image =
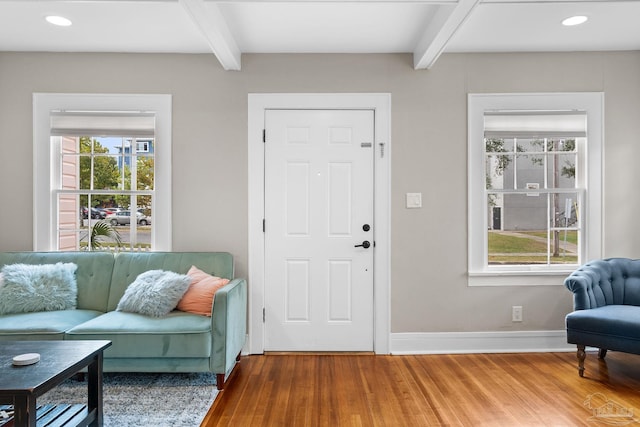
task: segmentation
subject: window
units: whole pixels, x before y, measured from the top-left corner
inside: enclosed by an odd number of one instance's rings
[[[53,192],[57,195],[58,217],[57,234],[58,250],[91,250],[95,249],[130,250],[151,250],[152,220],[155,170],[153,152],[137,152],[137,139],[133,137],[72,136],[67,129],[61,135],[51,137],[52,152],[58,167]],[[118,233],[120,241],[108,236],[96,237],[94,228],[99,221],[109,224]],[[137,221],[129,221],[129,211],[137,212]],[[145,139],[146,145],[152,144],[152,140]],[[58,133],[52,125],[52,135]],[[111,133],[116,134],[121,132],[114,129]],[[91,130],[81,130],[85,134]],[[104,115],[109,113],[102,112],[97,114]]]
[[[171,244],[170,212],[171,208],[171,156],[170,95],[78,95],[34,94],[34,163],[35,167],[34,194],[34,250],[91,250],[91,233],[96,231],[95,225],[101,221],[115,228],[123,240],[118,250],[170,250]],[[113,239],[102,238],[103,246],[115,248]]]
[[[469,285],[556,284],[563,282],[557,279],[587,260],[601,256],[602,218],[601,213],[602,139],[602,95],[598,93],[574,94],[469,94]]]

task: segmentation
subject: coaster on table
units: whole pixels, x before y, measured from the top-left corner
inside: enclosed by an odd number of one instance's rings
[[[21,366],[34,364],[38,362],[40,359],[40,354],[38,353],[26,353],[28,354],[23,354],[13,357],[13,365]]]

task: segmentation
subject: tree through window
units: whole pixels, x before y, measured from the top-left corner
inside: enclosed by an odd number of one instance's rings
[[[154,139],[130,137],[61,136],[57,144],[60,148],[61,177],[60,182],[65,184],[58,192],[59,204],[59,250],[90,250],[101,249],[124,250],[136,249],[148,250],[151,246],[151,241],[154,182]],[[137,147],[144,147],[145,151],[139,152]]]

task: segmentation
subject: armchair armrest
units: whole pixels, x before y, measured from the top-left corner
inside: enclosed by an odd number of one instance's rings
[[[247,301],[247,284],[245,279],[238,278],[231,281],[225,286],[217,291],[214,298],[211,321],[212,321],[212,344],[210,364],[211,372],[216,373],[218,390],[223,388],[224,382],[234,367],[244,345],[246,337]]]
[[[595,308],[607,305],[616,304],[623,304],[625,292],[625,287],[627,264],[630,260],[619,258],[610,258],[612,259],[595,260],[584,265],[572,273],[565,279],[564,284],[573,294],[574,310],[581,310]]]
[[[582,268],[571,273],[564,281],[564,286],[573,293],[573,302],[574,310],[583,310],[597,307],[593,294],[594,284],[599,282],[600,279],[598,274],[592,269],[588,269]]]

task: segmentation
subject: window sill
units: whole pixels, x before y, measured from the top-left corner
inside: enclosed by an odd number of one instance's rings
[[[564,280],[575,268],[547,271],[512,271],[468,272],[468,286],[552,286],[563,285]]]

